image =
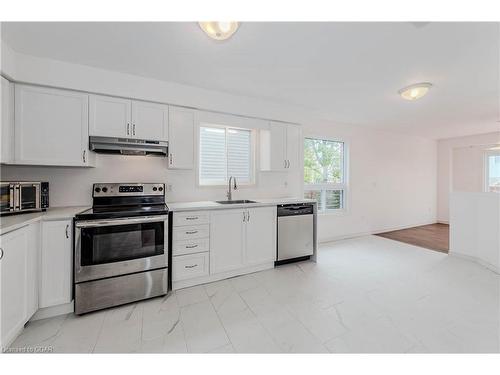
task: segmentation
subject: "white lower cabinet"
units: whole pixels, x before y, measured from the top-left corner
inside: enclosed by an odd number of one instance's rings
[[[187,255],[177,256],[173,257],[172,266],[172,281],[179,281],[196,278],[209,275],[209,257],[208,252],[203,252],[201,253],[196,253]]]
[[[7,347],[13,341],[36,310],[38,302],[36,289],[37,283],[37,268],[39,233],[39,225],[35,223],[5,234],[0,237],[0,347]]]
[[[244,267],[245,226],[245,221],[246,210],[240,209],[229,209],[225,210],[211,211],[210,226],[210,273],[214,274],[233,270]]]
[[[259,207],[248,210],[248,217],[246,223],[246,236],[245,259],[245,265],[249,266],[261,264],[268,262],[275,262],[277,253],[277,245],[276,241],[277,237],[277,209],[275,205],[274,207]]]
[[[268,207],[241,208],[191,212],[173,212],[172,248],[172,275],[173,289],[181,288],[218,280],[272,267],[276,258],[276,206]]]
[[[258,207],[246,209],[233,209],[213,211],[211,215],[210,236],[210,274],[215,274],[237,269],[273,262],[276,258],[276,207]]]
[[[60,220],[56,221],[46,221],[42,222],[42,241],[40,269],[40,274],[39,307],[42,308],[65,304],[71,302],[72,298],[72,220]]]

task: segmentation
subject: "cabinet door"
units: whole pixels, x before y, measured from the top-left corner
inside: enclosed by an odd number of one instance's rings
[[[39,222],[35,222],[27,227],[28,242],[27,257],[27,275],[26,294],[27,298],[26,307],[26,315],[28,321],[34,314],[38,308],[39,269],[40,252],[41,244],[41,234],[40,229],[41,225]]]
[[[248,218],[246,224],[246,235],[245,264],[247,266],[256,265],[275,261],[277,252],[276,235],[276,223],[277,217],[276,206],[272,207],[261,207],[248,209]]]
[[[132,133],[131,114],[131,100],[113,97],[97,95],[90,95],[89,102],[89,135],[94,136],[121,137],[133,137]]]
[[[132,136],[140,139],[164,141],[168,141],[168,106],[166,105],[154,103],[138,101],[132,101]]]
[[[298,169],[299,165],[299,153],[301,137],[301,131],[299,126],[295,125],[288,125],[286,133],[286,149],[287,169],[294,170]]]
[[[71,302],[72,278],[72,220],[64,220],[62,221],[47,221],[42,223],[41,273],[39,297],[39,302],[40,308],[48,307],[67,303]]]
[[[15,84],[15,164],[71,166],[88,166],[88,95],[77,92]]]
[[[28,237],[27,226],[1,236],[0,239],[0,247],[3,252],[3,256],[0,260],[0,309],[1,307],[0,316],[0,347],[7,347],[22,329],[27,320],[26,315],[27,265],[28,247]]]
[[[13,147],[14,143],[14,85],[4,78],[0,76],[1,86],[1,94],[0,136],[1,140],[0,147],[0,163],[11,163],[14,158],[14,151]]]
[[[215,274],[240,268],[244,266],[244,226],[245,228],[244,218],[245,210],[233,209],[235,210],[219,210],[211,212],[210,231],[210,274]]]
[[[194,163],[194,134],[195,112],[192,110],[174,107],[169,107],[169,158],[168,167],[171,169],[193,169]]]
[[[260,131],[260,162],[261,170],[272,171],[276,171],[285,170],[286,166],[286,124],[274,122],[269,122],[269,129],[263,130]]]

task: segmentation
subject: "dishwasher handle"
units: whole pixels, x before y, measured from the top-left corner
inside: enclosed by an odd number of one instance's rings
[[[314,212],[314,208],[313,204],[289,204],[285,205],[279,205],[277,208],[277,216],[287,216],[306,215],[313,214]]]

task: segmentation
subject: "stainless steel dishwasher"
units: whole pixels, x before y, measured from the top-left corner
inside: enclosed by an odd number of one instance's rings
[[[308,259],[313,254],[314,234],[314,222],[313,218],[314,212],[314,208],[313,204],[286,204],[277,206],[278,226],[277,255],[277,264],[288,263],[288,262]]]

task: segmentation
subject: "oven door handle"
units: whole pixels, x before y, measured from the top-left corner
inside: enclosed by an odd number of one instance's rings
[[[131,224],[135,224],[164,221],[168,219],[168,215],[159,215],[157,216],[152,216],[136,218],[124,218],[108,220],[98,220],[78,221],[74,224],[78,228],[85,228],[96,227],[111,226]]]

